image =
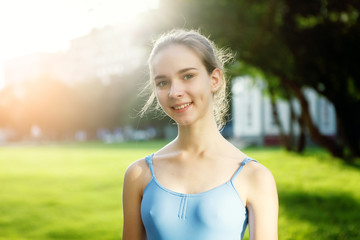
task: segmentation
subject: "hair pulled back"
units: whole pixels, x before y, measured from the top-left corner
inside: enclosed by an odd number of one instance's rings
[[[154,82],[152,78],[152,60],[159,52],[168,47],[175,44],[182,45],[189,48],[195,52],[199,57],[207,70],[208,74],[212,73],[214,69],[218,69],[222,72],[221,77],[221,83],[219,89],[214,94],[213,105],[214,117],[218,127],[220,129],[226,124],[226,116],[229,104],[226,95],[226,82],[224,64],[233,58],[230,50],[218,49],[212,41],[195,30],[174,29],[169,32],[162,35],[155,41],[150,55],[148,59],[148,62],[150,74],[150,80],[145,88],[151,90],[151,94],[140,112],[140,116],[143,116],[147,110],[153,106],[155,102],[157,106],[153,107],[157,110],[161,109],[160,105],[156,101],[155,88]]]

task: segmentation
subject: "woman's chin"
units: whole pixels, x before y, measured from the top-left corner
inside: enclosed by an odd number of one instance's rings
[[[195,121],[193,121],[189,119],[173,119],[177,124],[177,125],[182,127],[185,126],[189,126]]]

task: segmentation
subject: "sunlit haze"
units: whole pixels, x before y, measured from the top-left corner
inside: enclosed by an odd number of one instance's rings
[[[89,32],[94,28],[99,28],[107,25],[122,24],[129,24],[138,14],[151,8],[155,8],[157,4],[158,0],[34,0],[30,1],[26,0],[0,0],[0,27],[1,31],[0,46],[0,90],[3,83],[2,65],[4,60],[39,51],[50,52],[55,52],[65,50],[69,44],[69,40],[79,37]]]

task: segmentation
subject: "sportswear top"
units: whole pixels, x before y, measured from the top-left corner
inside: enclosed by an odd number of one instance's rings
[[[152,174],[152,178],[144,190],[141,205],[141,217],[145,228],[146,234],[148,240],[238,240],[242,239],[248,222],[247,210],[234,186],[233,181],[240,172],[244,165],[251,161],[256,161],[248,157],[242,161],[241,165],[229,181],[219,186],[207,191],[195,194],[189,194],[179,193],[166,188],[159,183],[154,174],[152,162],[153,154],[145,158]]]

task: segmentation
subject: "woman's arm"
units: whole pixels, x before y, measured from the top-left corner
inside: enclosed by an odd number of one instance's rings
[[[146,239],[146,236],[143,224],[141,218],[141,202],[143,190],[144,182],[144,174],[144,165],[140,160],[131,165],[127,170],[125,174],[123,188],[123,240],[142,240]]]
[[[254,164],[249,176],[249,180],[250,185],[248,191],[247,202],[247,206],[249,213],[249,226],[250,240],[278,240],[278,197],[277,193],[276,184],[273,176],[270,171],[260,164]]]

